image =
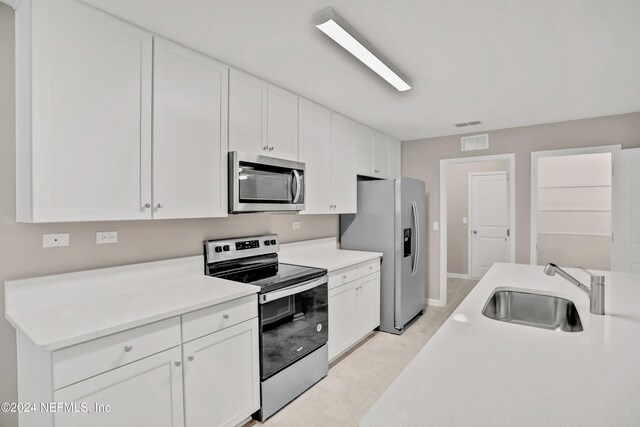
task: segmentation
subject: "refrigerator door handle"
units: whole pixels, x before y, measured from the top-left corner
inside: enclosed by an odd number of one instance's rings
[[[413,263],[412,276],[415,276],[417,273],[419,262],[420,240],[420,232],[419,219],[417,205],[414,200],[412,203],[412,211],[414,223],[415,231],[414,235],[415,245],[414,258]]]

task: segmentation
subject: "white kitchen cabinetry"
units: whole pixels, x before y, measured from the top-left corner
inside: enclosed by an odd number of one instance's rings
[[[267,134],[268,155],[278,158],[296,161],[298,160],[298,96],[295,94],[270,84],[268,85]]]
[[[398,178],[401,176],[400,165],[401,160],[400,155],[400,142],[389,137],[359,124],[356,133],[356,171],[358,175],[380,178]]]
[[[356,157],[356,172],[358,175],[369,176],[373,175],[373,163],[375,131],[358,123],[356,131],[355,155]]]
[[[229,75],[229,150],[264,155],[268,154],[267,130],[268,83],[253,76],[232,68]]]
[[[152,74],[152,34],[75,0],[25,0],[18,3],[16,13],[16,102],[17,220],[21,222],[40,222],[139,219],[151,218],[151,209],[144,206],[151,201],[151,106]]]
[[[294,94],[236,69],[232,69],[230,73],[229,96],[229,150],[293,160],[298,160],[298,96]]]
[[[331,180],[331,165],[332,155],[331,151],[332,123],[331,111],[302,97],[299,101],[299,160],[305,163],[305,197],[306,213],[332,213]]]
[[[187,313],[51,351],[36,345],[22,333],[18,334],[18,362],[19,398],[21,402],[60,402],[67,405],[75,404],[80,412],[55,408],[51,411],[25,412],[20,414],[20,427],[109,427],[113,426],[136,427],[205,427],[235,426],[260,408],[260,385],[257,299],[255,295],[247,295]],[[91,413],[83,413],[83,401]]]
[[[401,142],[397,140],[391,139],[390,142],[389,165],[389,174],[391,178],[401,178]]]
[[[54,414],[54,423],[56,427],[110,427],[114,426],[149,427],[184,427],[182,381],[182,361],[181,350],[178,346],[173,348],[74,384],[54,392],[53,401],[76,404],[79,409],[84,402],[91,413],[68,411],[59,411]]]
[[[306,209],[302,213],[315,214],[355,213],[357,208],[357,186],[355,168],[355,147],[356,123],[327,109],[304,99],[300,99],[299,116],[299,160],[305,163],[305,199]]]
[[[254,318],[187,343],[183,345],[184,359],[185,418],[187,427],[222,426],[233,426],[237,425],[260,407],[259,381],[258,338],[258,319]]]
[[[357,210],[357,177],[355,171],[355,147],[356,123],[349,119],[332,112],[331,167],[331,189],[333,209],[333,213],[355,213]]]
[[[156,37],[154,41],[153,136],[153,218],[186,218],[227,216],[227,123],[228,67],[208,57],[166,40]]]
[[[329,360],[335,359],[362,339],[380,324],[380,277],[379,273],[380,259],[370,261],[352,266],[330,273],[329,280]]]

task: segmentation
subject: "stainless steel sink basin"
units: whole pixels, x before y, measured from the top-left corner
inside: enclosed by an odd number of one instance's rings
[[[497,288],[489,298],[482,311],[483,316],[500,321],[546,329],[568,332],[578,332],[583,331],[581,320],[577,310],[573,302],[564,298],[536,293],[524,290],[506,289]]]

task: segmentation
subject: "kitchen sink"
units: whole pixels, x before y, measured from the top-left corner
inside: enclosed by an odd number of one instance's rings
[[[482,311],[483,315],[494,320],[552,330],[567,332],[578,332],[583,331],[581,320],[576,307],[572,301],[559,297],[537,293],[531,291],[506,288],[497,288],[488,299]]]

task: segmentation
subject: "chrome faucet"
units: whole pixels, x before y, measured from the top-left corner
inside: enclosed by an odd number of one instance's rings
[[[589,296],[590,300],[590,312],[594,314],[603,315],[604,314],[604,305],[605,293],[604,286],[605,276],[601,275],[596,275],[590,272],[579,265],[575,265],[590,276],[590,287],[588,287],[559,267],[553,263],[549,263],[544,268],[544,273],[550,276],[553,276],[557,273],[571,283],[575,285]]]

